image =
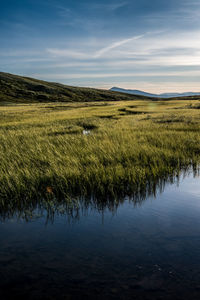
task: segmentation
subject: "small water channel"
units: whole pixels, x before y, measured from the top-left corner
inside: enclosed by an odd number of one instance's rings
[[[156,197],[150,196],[139,201],[126,198],[114,209],[110,209],[109,205],[101,210],[87,203],[81,202],[82,207],[74,213],[66,211],[55,212],[50,219],[48,210],[42,212],[37,211],[28,217],[25,212],[19,218],[19,213],[13,216],[0,212],[1,217],[0,226],[0,299],[76,299],[188,299],[200,299],[200,178],[191,173],[185,177],[181,176],[178,183],[167,184],[161,194],[158,190]]]

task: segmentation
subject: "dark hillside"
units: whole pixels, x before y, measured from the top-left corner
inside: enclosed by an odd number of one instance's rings
[[[75,87],[64,85],[57,83],[43,81],[31,78],[14,75],[2,72],[0,72],[0,102],[26,103],[37,102],[79,102],[102,101],[108,101],[131,100],[143,100],[153,99],[153,98],[135,95],[130,95],[122,93],[105,90],[95,89],[89,88]]]

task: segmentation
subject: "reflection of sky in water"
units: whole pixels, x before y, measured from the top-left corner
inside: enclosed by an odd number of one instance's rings
[[[200,280],[200,196],[199,178],[191,175],[184,180],[180,179],[179,184],[167,185],[164,192],[156,197],[150,197],[137,206],[127,200],[118,207],[117,211],[113,213],[107,209],[102,213],[90,208],[80,215],[80,218],[69,222],[66,215],[55,215],[54,222],[45,225],[45,218],[36,218],[29,222],[12,220],[2,222],[0,228],[0,279],[0,295],[4,299],[8,295],[33,295],[32,299],[37,299],[38,295],[44,295],[55,298],[59,295],[70,296],[74,299],[89,298],[93,299],[99,294],[101,299],[132,299],[133,295],[137,299],[200,299],[200,292],[198,288]]]

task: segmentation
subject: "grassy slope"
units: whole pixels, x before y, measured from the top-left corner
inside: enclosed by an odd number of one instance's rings
[[[147,186],[150,191],[154,191],[156,185],[161,179],[165,179],[191,165],[196,166],[200,161],[200,129],[199,106],[197,101],[179,101],[162,102],[144,101],[99,103],[70,103],[21,105],[0,107],[0,205],[1,211],[14,207],[38,201],[45,198],[52,199],[56,196],[71,201],[67,197],[71,195],[88,195],[92,193],[98,196],[119,195],[145,192]],[[91,135],[83,135],[83,129],[91,130]]]
[[[135,96],[122,93],[108,91],[89,88],[84,88],[68,86],[56,83],[42,81],[40,80],[0,72],[0,103],[10,102],[17,103],[47,102],[56,102],[60,101],[65,102],[79,102],[102,101],[117,101],[122,100],[145,99],[151,99],[147,97]]]

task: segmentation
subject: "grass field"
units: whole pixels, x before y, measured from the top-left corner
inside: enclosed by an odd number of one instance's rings
[[[64,199],[69,202],[76,196],[94,196],[99,199],[112,198],[140,193],[153,192],[156,185],[163,180],[171,178],[182,170],[192,166],[195,170],[200,161],[200,100],[178,100],[176,101],[134,101],[112,102],[74,103],[53,103],[21,105],[8,105],[0,106],[0,202],[1,210],[5,207],[11,207],[17,204],[31,203],[46,199]]]

